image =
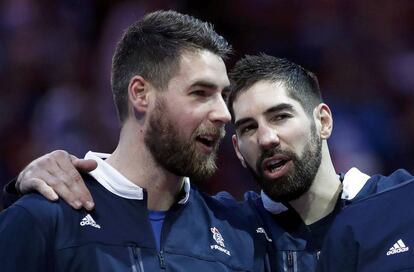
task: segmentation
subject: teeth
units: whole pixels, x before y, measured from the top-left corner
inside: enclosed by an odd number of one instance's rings
[[[213,141],[213,137],[209,136],[200,136],[200,138],[201,138],[208,141]]]
[[[271,172],[277,171],[275,170],[280,167],[285,161],[283,160],[274,160],[270,161],[267,165],[267,169]]]
[[[270,167],[273,167],[280,163],[282,160],[275,160],[268,163],[269,168]]]

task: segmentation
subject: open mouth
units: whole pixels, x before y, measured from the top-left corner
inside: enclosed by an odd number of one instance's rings
[[[290,158],[284,155],[275,155],[275,156],[265,159],[262,164],[262,169],[264,170],[264,174],[269,178],[277,178],[282,176],[287,173],[287,172],[289,168],[289,162],[291,162]]]
[[[200,135],[196,137],[196,140],[204,146],[208,148],[208,149],[212,149],[216,144],[218,140],[218,138],[210,135]]]
[[[265,169],[270,172],[272,173],[276,171],[288,162],[289,161],[284,159],[280,159],[278,160],[272,160],[268,161],[265,165]]]

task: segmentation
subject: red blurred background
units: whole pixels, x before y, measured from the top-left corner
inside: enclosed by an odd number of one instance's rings
[[[370,174],[380,172],[386,174],[399,167],[413,170],[414,134],[414,1],[362,1],[358,0],[336,1],[240,0],[214,1],[155,0],[149,1],[71,0],[2,0],[0,4],[0,131],[0,185],[7,183],[31,160],[55,149],[65,149],[78,156],[82,156],[89,150],[105,152],[112,152],[116,145],[119,130],[109,84],[111,55],[123,29],[147,12],[159,9],[173,9],[212,22],[218,32],[227,38],[237,53],[228,63],[229,68],[240,56],[261,52],[290,59],[315,72],[319,78],[323,95],[333,111],[335,124],[330,146],[337,171],[345,171],[353,165]],[[221,148],[218,174],[203,185],[203,189],[211,193],[226,189],[240,199],[245,190],[257,188],[247,172],[239,164],[234,154],[230,139],[232,129],[229,125],[227,136]]]

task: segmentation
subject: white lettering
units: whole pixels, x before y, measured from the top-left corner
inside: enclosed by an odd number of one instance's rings
[[[228,255],[229,256],[231,255],[229,251],[229,250],[226,249],[221,247],[222,246],[216,245],[211,245],[211,247],[210,245],[211,249],[215,249],[220,251]]]

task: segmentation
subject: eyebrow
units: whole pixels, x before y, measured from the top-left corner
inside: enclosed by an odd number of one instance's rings
[[[253,118],[247,117],[248,118],[243,118],[235,122],[234,127],[235,125],[235,130],[236,130],[241,126],[246,123],[251,122],[249,121],[253,120]]]
[[[292,111],[293,109],[293,105],[286,103],[282,103],[267,109],[264,113],[264,115],[268,115],[268,114],[285,110],[289,110]],[[235,124],[235,128],[236,130],[242,125],[254,119],[250,117],[246,117],[236,121]]]
[[[288,103],[281,103],[266,110],[264,113],[266,115],[270,113],[279,112],[279,111],[288,110],[292,111],[294,106]]]
[[[199,80],[201,81],[197,81],[192,84],[191,83],[191,87],[199,86],[202,87],[212,89],[218,89],[218,86],[215,84],[211,82],[207,81]]]

